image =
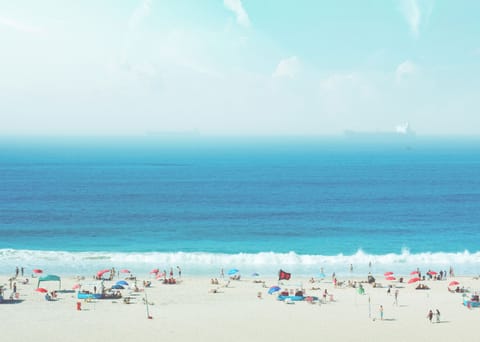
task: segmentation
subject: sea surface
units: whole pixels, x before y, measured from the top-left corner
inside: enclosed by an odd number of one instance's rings
[[[444,270],[452,266],[458,274],[479,274],[480,268],[480,140],[464,138],[417,138],[389,141],[367,141],[345,138],[244,138],[166,137],[147,136],[118,138],[41,138],[5,137],[0,140],[0,273],[12,273],[16,266],[24,266],[27,272],[39,267],[49,273],[92,274],[99,269],[114,267],[129,269],[138,274],[147,273],[153,268],[169,269],[180,265],[184,274],[217,276],[222,269],[238,268],[246,277],[254,272],[274,276],[281,268],[294,274],[318,277],[322,267],[325,273],[350,274],[350,263],[356,275],[380,274],[386,271],[408,274],[414,268]]]

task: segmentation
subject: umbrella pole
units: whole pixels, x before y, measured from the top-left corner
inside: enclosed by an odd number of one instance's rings
[[[147,292],[145,286],[144,288],[144,296],[145,300],[146,310],[147,319],[151,319],[154,317],[150,316],[149,311],[149,305],[147,297]]]

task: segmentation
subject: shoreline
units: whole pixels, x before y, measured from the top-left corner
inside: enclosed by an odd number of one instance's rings
[[[321,297],[326,288],[329,294],[326,303],[310,304],[304,301],[289,305],[277,300],[275,295],[268,295],[268,287],[279,284],[276,277],[249,277],[228,281],[220,279],[219,285],[211,285],[211,277],[182,275],[181,282],[172,286],[154,280],[148,275],[136,279],[141,291],[122,290],[123,297],[132,297],[132,304],[124,304],[122,300],[98,300],[88,301],[78,300],[71,289],[78,280],[71,276],[61,274],[63,292],[59,292],[57,301],[46,301],[43,294],[36,292],[36,278],[29,278],[29,285],[17,284],[20,303],[11,305],[0,303],[0,318],[3,324],[2,337],[11,340],[27,340],[34,336],[40,340],[61,341],[81,341],[88,339],[116,338],[120,340],[137,339],[174,339],[178,341],[207,341],[218,340],[241,341],[291,341],[303,337],[315,337],[320,335],[326,340],[357,341],[374,341],[378,340],[405,341],[413,337],[436,341],[471,340],[471,327],[478,322],[478,309],[462,306],[462,294],[448,292],[447,287],[450,280],[428,280],[424,282],[431,290],[415,290],[413,285],[379,280],[383,287],[374,287],[364,283],[365,295],[359,295],[358,289],[345,286],[335,288],[330,278],[320,282],[310,283],[308,277],[293,277],[279,286],[283,289],[296,290],[301,286],[305,288],[307,296]],[[473,275],[453,278],[463,286],[473,291],[480,289],[480,280]],[[429,309],[441,311],[440,323],[429,323],[426,316]],[[341,277],[339,281],[364,281],[364,277]],[[143,279],[152,281],[152,287],[141,290]],[[59,286],[54,282],[49,282],[44,286],[50,291]],[[8,275],[0,275],[0,284],[8,284]],[[384,307],[384,320],[379,319],[379,305]],[[398,305],[394,304],[394,290],[399,290]],[[390,294],[386,293],[389,285],[394,286]],[[150,306],[144,304],[145,293]],[[82,310],[77,310],[77,302],[81,303]],[[104,282],[108,285],[116,283],[116,279],[112,282]],[[84,279],[88,284],[94,280]]]

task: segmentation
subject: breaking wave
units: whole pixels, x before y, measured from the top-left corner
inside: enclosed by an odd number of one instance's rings
[[[335,271],[337,275],[350,274],[349,266],[353,265],[355,275],[361,276],[366,274],[370,271],[375,274],[381,274],[386,271],[393,271],[397,274],[408,274],[413,269],[419,268],[423,270],[429,269],[440,270],[446,270],[451,266],[455,268],[457,274],[466,274],[471,275],[480,273],[480,252],[471,252],[467,251],[452,253],[437,252],[411,253],[406,249],[398,253],[391,253],[379,255],[363,253],[362,249],[351,255],[338,254],[334,255],[304,255],[293,252],[285,253],[268,252],[228,254],[197,252],[157,252],[135,253],[46,251],[28,250],[0,249],[0,274],[11,274],[15,268],[23,266],[28,274],[33,268],[40,268],[49,273],[74,274],[82,274],[89,275],[100,269],[114,267],[118,269],[127,268],[136,274],[147,274],[153,268],[169,269],[178,265],[182,268],[185,275],[206,275],[211,276],[219,274],[221,268],[228,269],[234,267],[240,269],[242,273],[247,275],[254,272],[258,272],[263,275],[275,275],[281,267],[298,275],[311,276],[318,276],[322,267],[327,275]]]

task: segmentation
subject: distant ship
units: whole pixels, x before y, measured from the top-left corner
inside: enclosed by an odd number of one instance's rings
[[[370,132],[366,131],[358,131],[346,130],[344,135],[348,138],[372,140],[390,140],[394,141],[401,140],[408,140],[416,136],[409,123],[407,123],[396,126],[394,131],[374,131]]]

